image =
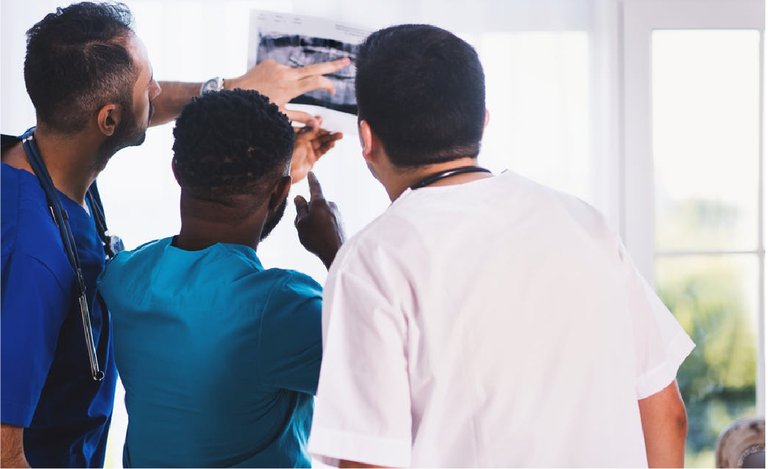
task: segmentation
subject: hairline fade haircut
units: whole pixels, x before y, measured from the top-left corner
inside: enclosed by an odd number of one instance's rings
[[[181,112],[174,129],[173,162],[178,181],[183,190],[196,198],[220,203],[229,204],[235,195],[254,194],[268,190],[268,185],[289,173],[295,135],[290,120],[269,99],[253,90],[236,89],[209,93],[193,99]],[[264,197],[256,197],[257,202]]]
[[[366,120],[381,141],[392,163],[400,167],[415,167],[444,162],[464,157],[476,157],[479,153],[485,118],[485,83],[483,70],[476,52],[470,45],[450,32],[431,25],[407,24],[382,29],[370,35],[361,46],[357,59],[356,90],[360,119]]]
[[[136,80],[138,71],[126,46],[128,41],[134,33],[132,28],[133,18],[129,8],[121,3],[99,3],[83,2],[60,8],[49,14],[27,31],[27,48],[24,66],[24,75],[27,91],[35,108],[38,120],[54,130],[66,133],[72,133],[83,129],[89,120],[106,104],[114,103],[128,109],[132,106],[133,86]]]

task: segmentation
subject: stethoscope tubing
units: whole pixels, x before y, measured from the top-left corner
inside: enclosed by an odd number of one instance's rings
[[[54,185],[47,170],[34,140],[34,126],[22,135],[22,144],[28,160],[45,194],[48,206],[54,221],[58,228],[68,260],[74,271],[78,290],[78,304],[80,309],[82,326],[89,360],[91,375],[94,381],[101,381],[104,377],[104,373],[100,367],[96,350],[86,292],[86,287],[77,250],[76,242],[73,235],[66,210],[62,207]]]

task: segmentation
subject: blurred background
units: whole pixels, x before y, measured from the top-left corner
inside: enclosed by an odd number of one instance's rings
[[[476,47],[485,67],[490,118],[479,162],[496,172],[508,169],[584,199],[601,210],[612,227],[621,234],[643,274],[655,287],[698,346],[677,375],[689,415],[687,466],[713,466],[715,442],[719,433],[738,417],[765,416],[765,276],[764,121],[764,4],[763,0],[395,0],[368,2],[341,0],[125,0],[135,14],[135,29],[146,44],[158,80],[202,81],[215,76],[232,77],[245,73],[250,45],[250,10],[266,10],[330,18],[373,30],[396,23],[418,22],[435,24],[457,33]],[[99,179],[110,226],[131,249],[149,240],[174,235],[179,230],[178,189],[170,171],[172,124],[149,129],[145,145],[119,152]],[[367,171],[360,154],[354,115],[328,117],[329,129],[344,131],[345,139],[315,167],[328,199],[338,202],[349,236],[355,233],[389,206],[386,194]],[[34,123],[34,111],[25,92],[22,70],[26,29],[65,2],[50,0],[3,0],[0,6],[1,62],[0,123],[2,132],[19,134]],[[289,206],[284,220],[258,251],[264,265],[305,271],[322,283],[326,273],[321,263],[301,248],[292,224],[293,207]],[[119,389],[106,466],[119,467],[127,418]],[[306,195],[306,183],[300,183],[292,191]]]

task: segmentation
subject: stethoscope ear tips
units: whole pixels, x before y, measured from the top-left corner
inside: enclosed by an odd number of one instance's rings
[[[104,372],[102,371],[96,371],[93,375],[94,382],[95,381],[100,382],[103,380],[104,376]]]

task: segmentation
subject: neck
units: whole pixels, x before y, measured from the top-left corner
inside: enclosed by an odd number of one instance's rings
[[[56,188],[68,197],[79,204],[84,205],[86,192],[103,168],[98,150],[100,142],[89,135],[87,131],[83,131],[71,134],[63,134],[51,131],[43,126],[38,126],[35,132],[35,140],[42,159]]]
[[[192,251],[204,249],[218,243],[238,244],[248,246],[256,250],[258,246],[266,215],[262,209],[250,210],[238,205],[226,205],[221,203],[193,198],[182,193],[181,200],[181,218],[182,224],[180,232],[175,241],[175,246],[182,249]]]
[[[452,161],[420,167],[413,169],[404,169],[392,166],[392,175],[389,181],[385,182],[385,187],[389,196],[392,201],[396,200],[399,196],[409,188],[426,178],[437,173],[463,167],[477,165],[477,159],[470,157],[464,157]],[[472,181],[485,178],[492,176],[487,173],[466,173],[456,175],[448,178],[439,180],[428,186],[431,187],[445,186],[463,184]]]

